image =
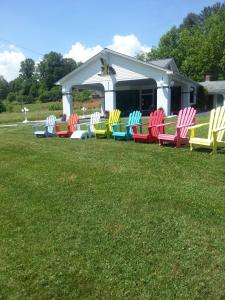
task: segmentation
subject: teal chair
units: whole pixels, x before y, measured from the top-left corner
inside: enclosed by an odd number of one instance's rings
[[[136,125],[141,124],[141,120],[142,114],[140,111],[133,111],[133,112],[129,114],[129,118],[127,123],[122,123],[114,124],[112,125],[113,131],[113,136],[115,140],[128,140],[133,138],[133,130],[132,126]]]

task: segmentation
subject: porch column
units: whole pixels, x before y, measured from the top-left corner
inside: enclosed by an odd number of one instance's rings
[[[66,116],[67,121],[69,117],[73,112],[73,103],[72,92],[72,88],[70,87],[71,88],[65,87],[63,85],[62,89],[62,93],[63,97],[62,95],[63,109],[63,114],[67,115]]]
[[[115,84],[115,80],[113,80],[110,76],[109,78],[104,80],[102,83],[104,87],[105,101],[105,108],[104,106],[105,111],[111,111],[115,109],[116,107],[116,97]]]
[[[182,102],[181,104],[182,108],[188,107],[190,104],[190,85],[186,84],[188,85],[182,86],[181,90],[182,100],[181,98]]]
[[[225,105],[225,93],[223,93],[223,105]]]
[[[157,109],[159,108],[163,108],[166,115],[166,116],[170,115],[171,109],[171,90],[167,83],[166,84],[162,81],[157,81]]]

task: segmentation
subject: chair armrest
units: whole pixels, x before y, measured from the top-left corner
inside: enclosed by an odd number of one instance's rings
[[[200,123],[202,124],[193,125],[195,126],[190,126],[189,129],[190,130],[199,128],[203,126],[209,125],[209,123]]]
[[[195,124],[193,123],[189,124],[183,125],[180,126],[177,126],[177,129],[181,129],[187,127],[192,128],[189,126],[193,126]]]
[[[153,125],[149,126],[149,128],[156,127],[163,127],[173,125],[177,123],[175,120],[174,122],[162,123],[157,125]]]
[[[221,131],[225,130],[225,127],[222,127],[215,130],[212,131],[216,133],[217,133]]]

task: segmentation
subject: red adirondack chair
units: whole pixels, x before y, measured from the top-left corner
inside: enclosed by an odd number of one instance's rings
[[[72,133],[76,130],[76,124],[80,123],[79,122],[79,119],[77,114],[72,114],[69,118],[67,126],[67,130],[62,130],[60,125],[56,125],[56,135],[59,137],[70,137]]]
[[[162,109],[158,109],[153,112],[150,113],[149,118],[149,122],[145,124],[134,125],[133,128],[133,137],[135,141],[136,142],[140,142],[151,143],[155,141],[158,141],[158,134],[160,133],[164,133],[164,126],[158,127],[155,126],[164,123],[164,119],[165,115],[163,110]],[[142,133],[143,128],[147,128],[148,132],[146,133]]]
[[[156,127],[165,126],[163,127],[168,126],[174,124],[176,124],[176,131],[175,135],[167,134],[160,134],[158,135],[158,139],[161,146],[164,142],[173,143],[174,143],[178,149],[182,144],[187,144],[189,140],[188,133],[188,128],[189,126],[193,126],[195,123],[195,119],[196,111],[193,107],[189,107],[183,109],[179,111],[177,122],[173,122],[161,124]]]

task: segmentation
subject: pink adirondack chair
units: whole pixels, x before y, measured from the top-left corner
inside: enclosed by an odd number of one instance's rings
[[[158,136],[159,144],[161,145],[165,142],[170,143],[174,143],[178,149],[182,144],[187,144],[189,140],[188,133],[188,128],[189,126],[193,126],[195,123],[195,119],[196,111],[193,107],[189,107],[183,109],[179,111],[177,122],[173,122],[161,124],[156,127],[167,126],[174,124],[176,124],[176,131],[175,135],[167,134],[159,134]]]
[[[157,128],[156,125],[161,124],[164,122],[164,116],[165,118],[164,112],[162,109],[158,109],[153,112],[150,113],[149,118],[149,122],[145,124],[141,124],[135,125],[133,127],[133,137],[135,142],[151,143],[155,141],[158,141],[158,137],[159,133],[164,133],[164,127]],[[142,132],[142,130],[145,126],[148,130],[148,133],[139,133],[138,130],[140,128]]]

